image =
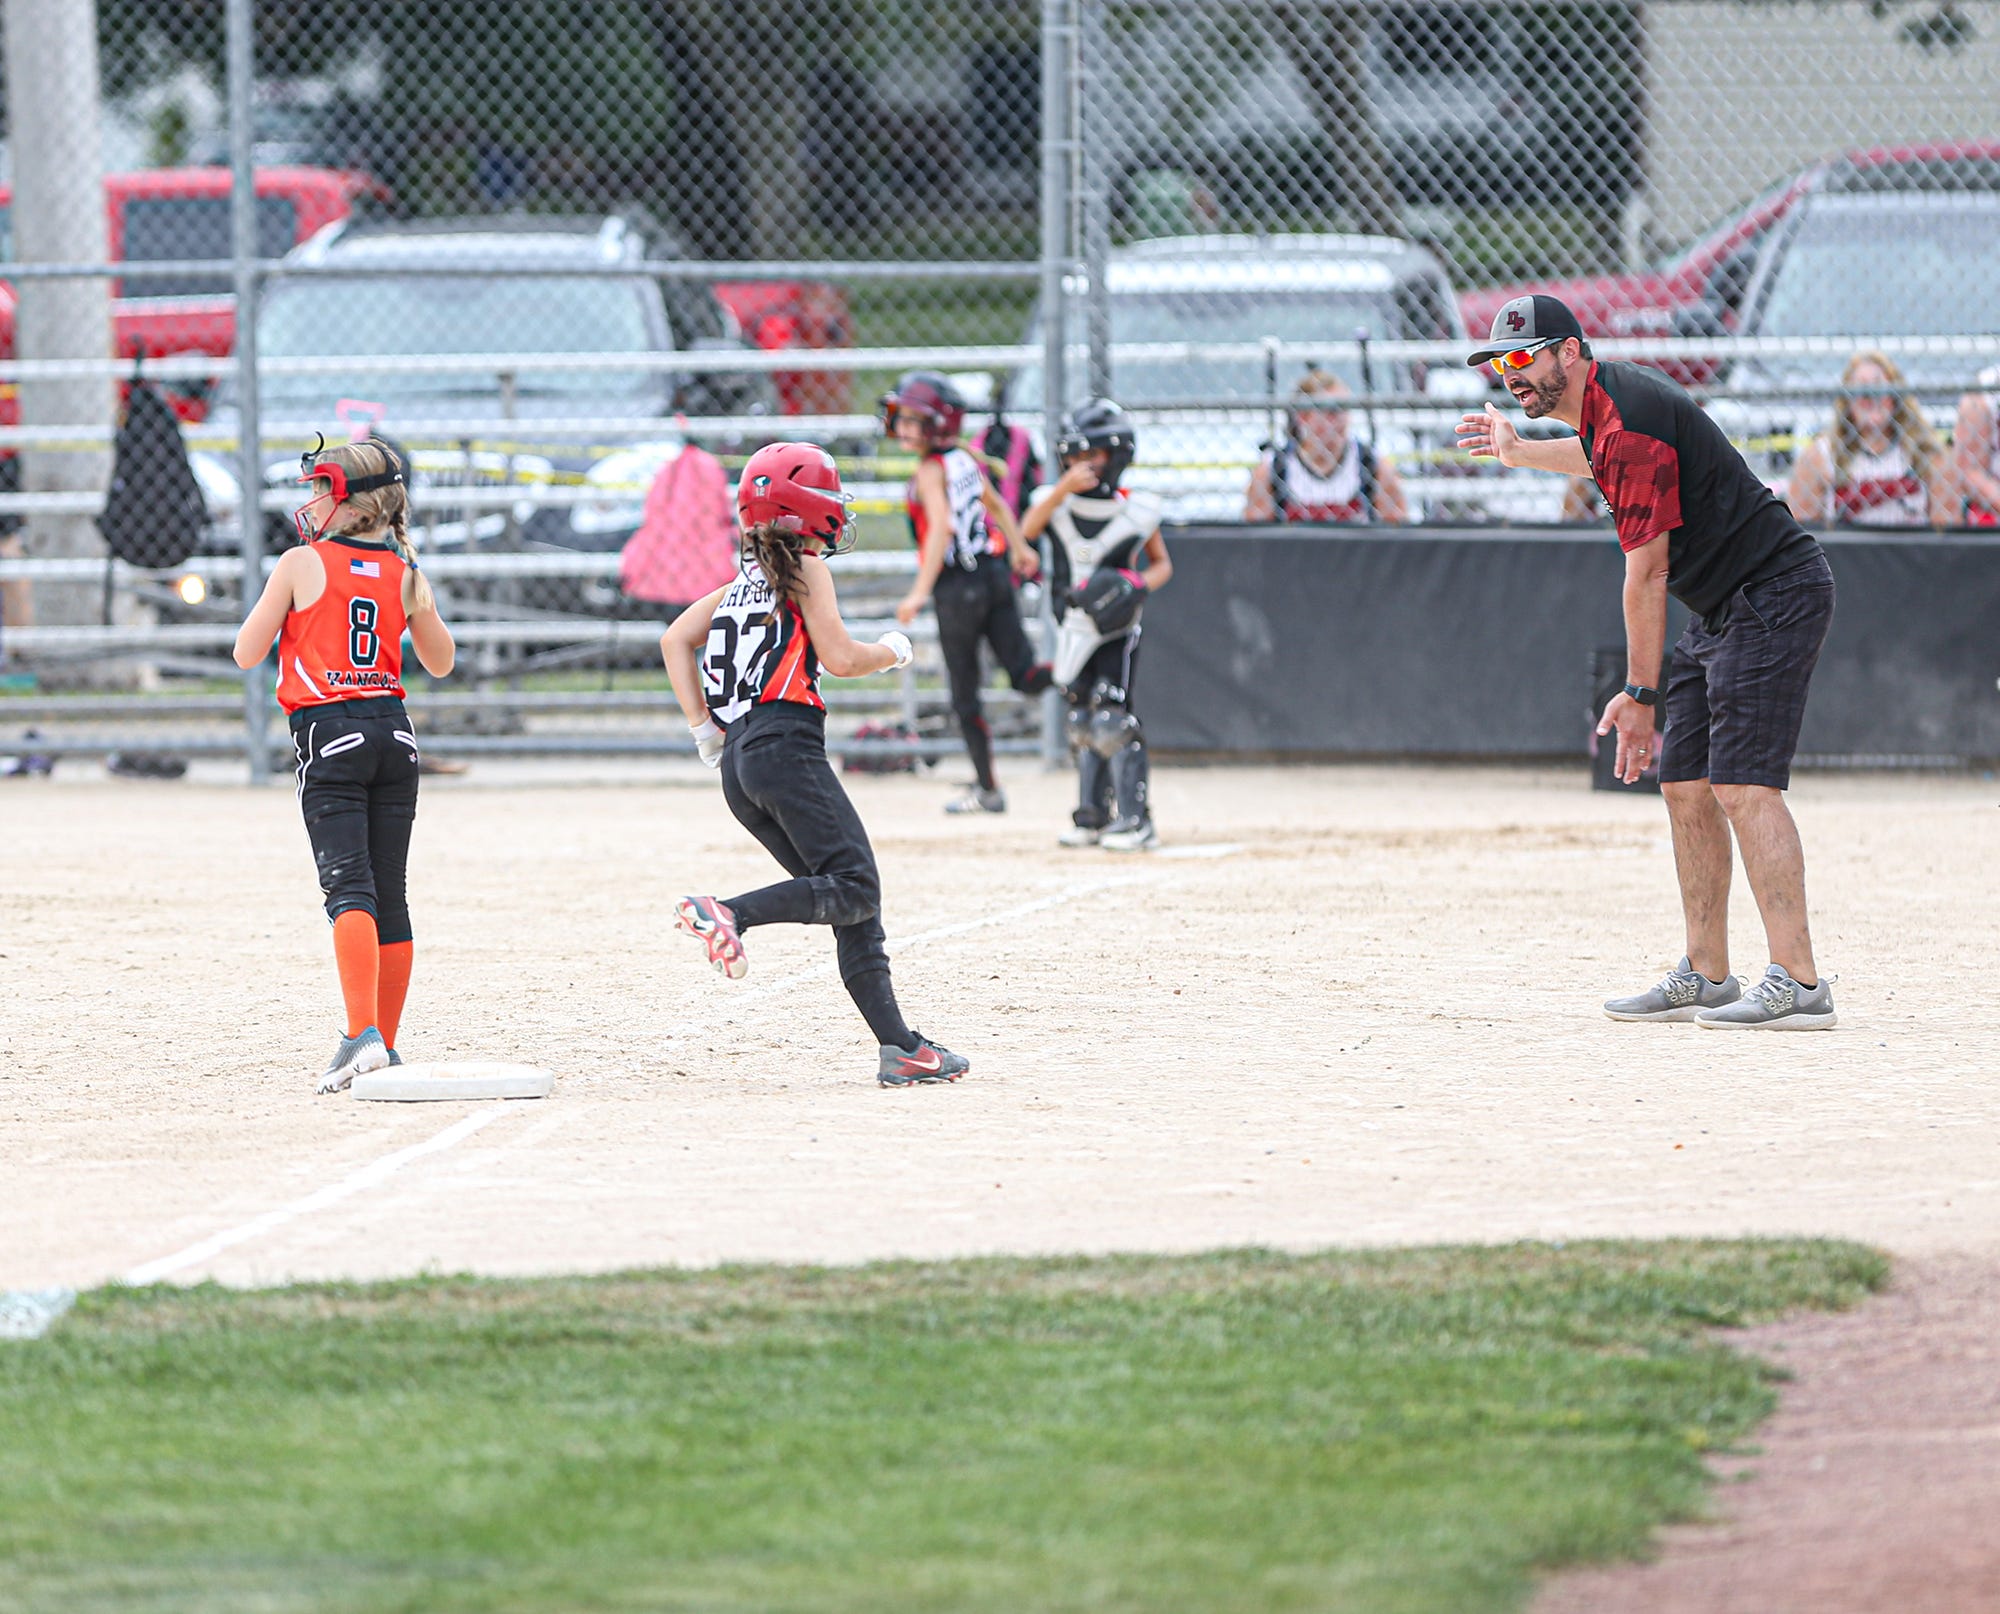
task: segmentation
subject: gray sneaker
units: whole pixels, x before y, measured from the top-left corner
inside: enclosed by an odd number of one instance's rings
[[[1004,792],[997,787],[989,790],[974,785],[967,788],[960,796],[953,798],[946,803],[944,810],[947,814],[959,815],[979,813],[1003,813],[1008,809]]]
[[[346,1090],[356,1075],[386,1068],[390,1062],[389,1053],[377,1029],[371,1025],[355,1037],[343,1037],[329,1065],[319,1079],[315,1092],[325,1094]]]
[[[1688,1021],[1709,1010],[1718,1010],[1738,1002],[1743,990],[1734,975],[1718,983],[1709,980],[1693,969],[1686,956],[1656,986],[1641,994],[1609,1000],[1603,1006],[1608,1017],[1620,1021]]]
[[[1773,963],[1736,1003],[1700,1012],[1695,1023],[1710,1029],[1822,1030],[1831,1028],[1837,1023],[1828,980],[1824,977],[1810,990],[1797,981],[1780,965]]]

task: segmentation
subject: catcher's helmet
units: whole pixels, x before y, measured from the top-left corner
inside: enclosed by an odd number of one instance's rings
[[[852,547],[856,529],[848,507],[853,497],[842,489],[839,471],[831,455],[816,443],[782,442],[769,445],[754,453],[744,467],[737,490],[737,511],[744,530],[766,525],[823,542],[825,554],[839,554]]]
[[[894,390],[884,395],[879,406],[885,435],[895,435],[899,416],[908,415],[922,423],[927,443],[935,447],[955,441],[961,434],[966,408],[965,400],[949,379],[940,372],[920,370],[903,374]]]
[[[1064,463],[1098,448],[1109,451],[1110,460],[1102,476],[1101,485],[1105,490],[1116,490],[1125,471],[1129,469],[1136,452],[1136,432],[1128,413],[1112,399],[1099,397],[1088,401],[1074,409],[1065,417],[1057,444],[1058,455]]]

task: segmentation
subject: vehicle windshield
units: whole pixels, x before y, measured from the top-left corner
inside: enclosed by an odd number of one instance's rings
[[[658,342],[646,316],[650,282],[579,276],[435,276],[293,279],[275,285],[260,307],[257,328],[260,359],[376,356],[582,355],[651,353]],[[499,396],[499,379],[492,373],[357,370],[350,373],[267,376],[260,393],[266,405],[323,408],[330,399],[351,395],[389,403],[421,398]],[[666,385],[660,371],[524,370],[515,379],[521,397],[631,397]]]
[[[233,254],[233,204],[227,195],[208,197],[129,197],[124,204],[122,258],[130,263],[228,259]],[[234,290],[230,274],[129,276],[121,284],[121,295],[134,298],[228,295]],[[291,198],[279,195],[257,197],[255,223],[259,255],[276,258],[291,248],[297,237],[297,209]]]
[[[1772,272],[1755,334],[1772,337],[1972,335],[1991,331],[2000,299],[2000,198],[1967,196],[1954,198],[1872,197],[1867,204],[1829,203],[1807,211]],[[1839,371],[1844,355],[1824,360],[1786,361],[1784,367]],[[1965,370],[1966,359],[1944,360],[1951,369]]]
[[[1314,290],[1282,293],[1214,290],[1195,292],[1114,292],[1111,298],[1111,340],[1115,345],[1155,343],[1256,343],[1273,336],[1288,343],[1352,342],[1360,330],[1376,340],[1400,337],[1401,331],[1390,294]],[[1113,361],[1111,394],[1129,406],[1269,401],[1271,387],[1262,356],[1230,359],[1182,357]],[[1041,367],[1033,364],[1022,369],[1011,395],[1016,407],[1038,408],[1041,400]],[[1399,390],[1409,384],[1405,367],[1374,364],[1374,391]],[[1365,391],[1357,359],[1329,360],[1321,367],[1337,371],[1357,393]],[[1289,360],[1276,379],[1281,395],[1296,378],[1297,362]],[[1073,346],[1086,340],[1081,322],[1075,322],[1069,338]]]

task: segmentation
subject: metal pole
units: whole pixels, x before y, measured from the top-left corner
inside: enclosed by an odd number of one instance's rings
[[[106,256],[97,13],[93,0],[4,0],[4,65],[13,183],[10,258],[27,265],[102,264]],[[112,356],[110,282],[101,276],[21,279],[16,310],[17,355],[24,360],[106,360]],[[117,396],[109,376],[23,379],[19,386],[19,421],[58,440],[81,436],[109,444]],[[102,448],[79,449],[72,440],[26,446],[19,459],[22,492],[82,495],[96,508],[109,482],[109,456]],[[39,511],[30,516],[29,551],[51,558],[102,558],[107,548],[91,513]],[[90,583],[36,583],[33,609],[45,626],[82,625],[96,620],[99,599]],[[104,662],[49,666],[43,676],[67,682],[118,683],[131,674],[109,657]]]
[[[1110,237],[1109,123],[1103,112],[1112,94],[1104,0],[1080,0],[1078,44],[1071,107],[1077,131],[1081,236],[1088,357],[1088,396],[1105,397],[1112,393],[1110,354],[1111,337],[1107,271]]]
[[[1061,471],[1056,446],[1066,399],[1066,340],[1069,326],[1066,279],[1070,256],[1068,169],[1071,152],[1068,111],[1071,0],[1041,0],[1041,276],[1044,463],[1052,480]],[[1062,695],[1053,689],[1042,697],[1042,752],[1045,765],[1056,768],[1064,762]],[[1043,655],[1053,657],[1055,634],[1051,567],[1053,534],[1043,538],[1043,602],[1039,613]]]
[[[252,148],[252,89],[255,69],[252,0],[226,0],[227,91],[232,176],[233,274],[235,297],[235,367],[239,405],[240,555],[242,571],[241,602],[246,612],[261,590],[263,543],[261,497],[265,483],[258,392],[256,324],[258,238]],[[245,753],[250,784],[262,784],[270,775],[266,741],[272,696],[268,675],[261,663],[244,674]]]

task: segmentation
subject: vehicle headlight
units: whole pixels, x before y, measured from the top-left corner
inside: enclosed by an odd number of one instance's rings
[[[571,525],[581,535],[636,529],[642,519],[646,495],[660,469],[676,457],[683,445],[677,440],[643,444],[608,455],[591,466],[583,480],[591,496],[571,508]]]

